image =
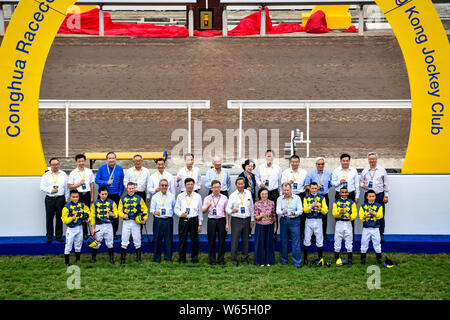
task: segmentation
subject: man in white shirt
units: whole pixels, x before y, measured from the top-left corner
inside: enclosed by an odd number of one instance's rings
[[[84,154],[79,154],[75,156],[75,161],[78,167],[72,171],[69,175],[68,180],[68,186],[69,190],[77,189],[79,196],[79,202],[83,203],[90,208],[91,204],[94,200],[94,183],[95,179],[93,173],[91,169],[85,167],[86,162],[86,158]],[[82,222],[83,236],[84,240],[87,240],[88,237],[87,226],[86,222]]]
[[[148,169],[143,166],[143,157],[138,154],[133,156],[133,164],[134,166],[130,168],[125,171],[123,182],[125,189],[129,182],[135,183],[136,189],[136,194],[140,196],[142,199],[146,199],[146,203],[150,202],[150,198],[146,191],[150,175]]]
[[[256,182],[259,188],[264,188],[268,189],[269,193],[268,198],[276,204],[279,196],[281,192],[282,178],[282,170],[278,165],[273,163],[274,157],[274,152],[270,149],[266,151],[266,163],[262,166],[257,167],[255,175]],[[276,238],[278,227],[278,221],[276,221],[274,227],[274,237]]]
[[[353,167],[350,166],[350,162],[351,156],[345,153],[340,156],[340,160],[341,166],[337,167],[332,173],[332,184],[335,189],[335,201],[340,198],[339,192],[342,187],[346,187],[349,193],[348,198],[352,200],[357,204],[359,199],[360,192],[359,177],[357,170]],[[352,225],[353,234],[354,236],[354,221],[355,220],[351,221]]]
[[[46,231],[47,243],[52,243],[54,233],[58,242],[65,242],[62,238],[63,230],[63,224],[61,219],[62,215],[62,209],[64,208],[66,201],[69,197],[69,191],[67,183],[68,179],[67,175],[64,171],[60,170],[60,164],[58,158],[51,158],[49,162],[50,166],[50,170],[48,171],[42,176],[40,184],[40,190],[46,194],[45,200],[46,218]],[[55,230],[53,232],[53,220],[56,216]]]
[[[156,165],[157,171],[150,175],[148,182],[147,188],[148,198],[152,195],[161,191],[160,182],[162,179],[166,179],[168,182],[168,191],[175,196],[176,191],[175,186],[175,179],[172,174],[165,170],[165,160],[161,158],[155,161]]]
[[[199,193],[201,188],[201,176],[200,169],[194,166],[194,155],[190,153],[184,154],[184,158],[186,166],[178,170],[176,180],[177,178],[177,184],[179,187],[181,192],[185,192],[185,179],[190,178],[194,180],[194,191]]]
[[[202,208],[202,200],[200,195],[193,191],[195,181],[191,178],[186,178],[184,182],[185,184],[185,191],[178,195],[175,206],[175,214],[180,218],[178,223],[179,245],[179,263],[186,263],[186,249],[188,237],[188,233],[190,235],[191,245],[191,262],[195,264],[198,263],[199,243],[199,234],[202,230],[202,223],[203,219]]]
[[[248,242],[249,230],[254,226],[254,208],[253,199],[250,191],[245,189],[245,180],[242,176],[235,180],[236,189],[230,196],[226,209],[227,214],[231,217],[231,258],[233,265],[238,266],[237,251],[240,237],[242,237],[242,243],[241,262],[249,263],[248,258]]]

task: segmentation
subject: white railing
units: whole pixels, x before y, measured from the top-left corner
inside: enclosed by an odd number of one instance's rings
[[[306,142],[305,140],[307,150],[306,157],[309,158],[310,143],[310,110],[313,109],[411,109],[411,100],[228,100],[227,105],[227,109],[239,109],[239,129],[238,152],[238,158],[242,159],[242,144],[243,132],[242,128],[243,118],[243,109],[264,110],[273,110],[306,109]]]
[[[210,109],[210,100],[39,100],[39,109],[65,109],[65,156],[69,157],[69,109],[133,109],[137,110],[142,109],[152,109],[156,110],[171,109],[187,109],[188,127],[188,152],[191,153],[191,129],[192,125],[191,114],[192,109]]]

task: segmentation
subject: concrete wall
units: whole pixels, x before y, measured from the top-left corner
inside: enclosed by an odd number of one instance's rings
[[[448,204],[448,199],[450,195],[450,175],[388,175],[391,187],[390,200],[386,207],[386,227],[385,234],[444,235],[450,235],[450,208]],[[45,223],[44,194],[39,191],[40,177],[0,177],[0,237],[11,236],[46,236]],[[334,233],[334,219],[329,213],[328,220],[328,233]],[[361,233],[362,223],[358,220],[355,224],[355,230],[357,234]],[[152,218],[147,225],[148,232],[152,233]],[[178,218],[175,218],[174,232],[177,233]],[[232,176],[232,191],[234,191],[234,180],[237,176]],[[202,197],[206,196],[207,190],[201,190]],[[206,233],[206,219],[205,217],[203,233]],[[330,193],[330,199],[334,199],[333,189]]]

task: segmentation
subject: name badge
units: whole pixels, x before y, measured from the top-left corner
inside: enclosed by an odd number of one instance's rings
[[[161,214],[163,217],[166,213],[166,210],[167,209],[163,208],[161,210]]]
[[[346,182],[343,183],[343,188],[348,188],[348,183]]]
[[[212,211],[212,215],[215,216],[217,215],[217,210],[214,208]]]
[[[297,190],[298,186],[298,184],[297,183],[293,183],[293,189]]]
[[[186,209],[185,211],[188,216],[190,213],[190,208],[186,208]]]
[[[81,188],[82,186],[82,190],[86,190],[86,184],[84,184],[86,183],[82,184]]]
[[[241,214],[245,214],[245,207],[240,207],[240,212]]]
[[[269,180],[265,180],[265,186],[268,187],[269,187]]]
[[[373,181],[369,181],[368,188],[373,188]]]

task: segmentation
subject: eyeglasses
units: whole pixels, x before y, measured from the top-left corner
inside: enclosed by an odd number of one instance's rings
[[[324,163],[316,163],[316,165],[324,165]]]

